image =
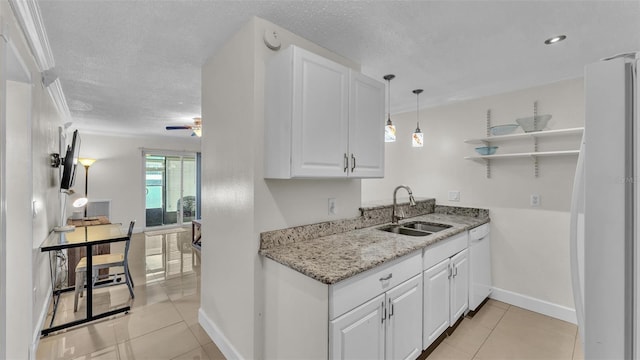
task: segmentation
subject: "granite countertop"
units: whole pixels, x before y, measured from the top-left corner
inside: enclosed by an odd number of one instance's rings
[[[422,221],[452,225],[451,228],[426,236],[418,237],[402,235],[378,230],[383,224],[298,242],[280,245],[260,250],[260,254],[289,267],[325,284],[333,284],[392,260],[438,242],[456,234],[488,222],[489,217],[476,217],[436,213],[428,214],[405,219],[399,224],[415,221]]]

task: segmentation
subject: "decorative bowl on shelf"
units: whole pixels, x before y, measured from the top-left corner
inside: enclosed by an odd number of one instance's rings
[[[497,136],[510,134],[516,130],[520,125],[516,124],[506,124],[502,125],[499,125],[490,127],[490,134],[494,136]]]
[[[493,155],[496,151],[499,148],[496,146],[484,146],[482,147],[477,147],[476,146],[475,151],[481,155]]]
[[[539,131],[543,130],[546,126],[549,121],[553,115],[547,114],[545,115],[540,115],[533,117],[534,116],[529,117],[516,119],[516,122],[522,127],[525,132],[532,132]]]

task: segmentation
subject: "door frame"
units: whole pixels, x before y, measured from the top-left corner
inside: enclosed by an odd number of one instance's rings
[[[168,156],[193,157],[196,168],[196,217],[198,217],[198,209],[200,205],[200,184],[201,186],[200,175],[201,171],[200,167],[201,163],[199,159],[201,152],[167,150],[142,148],[141,155],[142,164],[141,169],[142,173],[141,180],[142,189],[146,189],[146,156],[149,155]],[[168,228],[172,228],[186,226],[183,222],[182,209],[177,209],[178,214],[177,219],[178,221],[174,224],[166,224],[150,227],[146,227],[146,191],[141,191],[144,218],[145,220],[145,231],[150,229],[157,230]],[[182,170],[181,173],[181,194],[183,191],[184,175]]]

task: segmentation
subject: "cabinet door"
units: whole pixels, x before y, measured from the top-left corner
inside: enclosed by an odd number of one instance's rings
[[[385,89],[384,84],[351,70],[349,116],[349,151],[350,175],[355,177],[366,178],[384,177],[384,101]]]
[[[386,334],[385,349],[386,359],[416,359],[420,354],[422,350],[422,320],[419,315],[422,308],[422,275],[420,274],[399,285],[387,292],[387,305],[388,319],[386,322]]]
[[[331,359],[384,359],[384,318],[386,314],[385,303],[385,295],[383,294],[370,301],[346,313],[335,319],[330,321],[330,341],[329,346]]]
[[[292,177],[347,177],[348,125],[348,104],[349,72],[346,67],[302,49],[296,47],[293,59],[293,105],[291,131],[292,137],[291,159],[292,163]]]
[[[424,305],[423,312],[423,349],[425,349],[434,341],[449,327],[450,319],[450,315],[449,311],[450,305],[450,269],[449,267],[450,261],[447,257],[447,259],[439,263],[424,271],[423,282],[424,280],[424,292],[423,301]]]
[[[469,271],[469,264],[468,249],[465,249],[451,258],[452,275],[451,284],[450,327],[462,316],[468,308]]]

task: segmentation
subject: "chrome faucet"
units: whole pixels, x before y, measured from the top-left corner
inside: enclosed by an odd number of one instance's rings
[[[400,188],[402,188],[406,189],[409,195],[409,205],[412,206],[416,206],[415,200],[412,194],[412,192],[411,188],[405,185],[400,185],[394,189],[393,196],[392,220],[392,223],[398,223],[398,219],[399,220],[404,218],[404,214],[400,215],[397,214],[397,202],[396,198],[397,192]]]

